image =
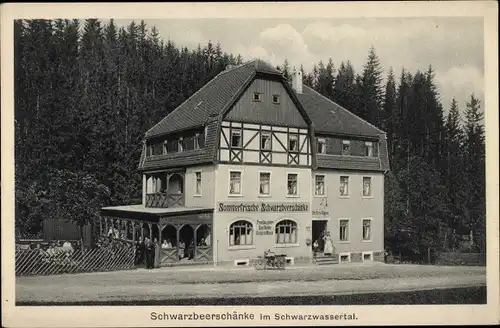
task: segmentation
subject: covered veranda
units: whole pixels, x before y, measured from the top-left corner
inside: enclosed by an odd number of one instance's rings
[[[156,242],[157,246],[155,261],[155,267],[180,264],[203,263],[212,263],[213,259],[212,239],[213,213],[213,208],[186,207],[164,208],[153,208],[142,205],[126,205],[122,206],[105,207],[101,209],[99,225],[99,234],[104,235],[113,234],[117,237],[135,243],[146,238]]]

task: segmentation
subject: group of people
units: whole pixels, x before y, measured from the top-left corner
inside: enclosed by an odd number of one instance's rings
[[[313,250],[315,254],[321,251],[320,245],[320,241],[323,245],[322,246],[323,253],[325,256],[329,256],[333,254],[334,252],[333,242],[331,238],[331,234],[330,231],[326,231],[326,232],[322,234],[319,238],[314,241],[313,246]]]
[[[156,237],[152,242],[150,238],[146,237],[143,240],[140,236],[138,241],[136,243],[136,265],[142,264],[146,264],[146,269],[153,269],[155,260],[156,249],[158,245]]]

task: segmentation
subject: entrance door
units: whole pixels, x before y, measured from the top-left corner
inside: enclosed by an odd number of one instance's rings
[[[312,243],[314,246],[314,242],[317,240],[319,246],[317,251],[322,252],[324,249],[324,243],[323,238],[325,231],[326,233],[327,225],[327,220],[313,220],[312,223]]]

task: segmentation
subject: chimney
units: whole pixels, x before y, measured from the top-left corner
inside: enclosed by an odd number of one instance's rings
[[[292,74],[292,87],[295,91],[298,94],[302,94],[302,88],[303,80],[302,73],[300,70],[296,70],[295,67]]]

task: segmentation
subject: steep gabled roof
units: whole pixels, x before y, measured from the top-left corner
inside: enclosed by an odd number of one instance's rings
[[[282,73],[275,69],[270,64],[258,59],[256,59],[223,71],[211,80],[168,115],[158,123],[145,133],[146,138],[167,134],[192,128],[205,125],[211,116],[220,115],[246,82],[256,73],[262,73],[280,75]]]
[[[385,133],[341,106],[320,94],[316,91],[309,87],[304,85],[302,94],[296,94],[299,100],[314,124],[316,134],[317,133],[334,134],[355,136],[376,137]]]
[[[172,112],[145,133],[145,138],[151,138],[203,126],[207,127],[205,145],[202,149],[177,153],[171,153],[146,157],[144,146],[140,160],[139,169],[145,170],[194,165],[216,161],[216,152],[222,117],[229,111],[239,95],[243,93],[258,73],[281,76],[280,72],[264,61],[256,59],[235,67],[227,69],[220,73],[190,97]],[[334,156],[319,154],[315,160],[317,167],[343,169],[372,170],[379,170],[384,171],[389,169],[386,137],[384,132],[332,101],[307,86],[303,86],[303,93],[297,94],[288,84],[284,83],[285,88],[308,124],[312,123],[311,129],[313,133],[377,138],[380,143],[380,157],[371,159],[338,158]]]

